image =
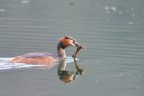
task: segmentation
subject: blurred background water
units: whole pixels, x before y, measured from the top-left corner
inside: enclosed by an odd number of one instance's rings
[[[83,75],[78,78],[70,83],[65,85],[58,79],[57,72],[57,66],[49,70],[47,69],[26,69],[8,70],[0,72],[0,96],[61,96],[65,95],[74,96],[86,96],[90,95],[95,96],[143,96],[144,92],[144,58],[144,1],[142,0],[0,0],[0,57],[11,57],[31,52],[47,52],[56,53],[56,45],[59,38],[66,34],[70,35],[86,46],[87,46],[87,49],[80,52],[78,56],[80,65],[85,71]],[[66,50],[68,56],[71,56],[76,49],[73,47]],[[72,63],[67,65],[69,70],[74,70],[74,64]]]

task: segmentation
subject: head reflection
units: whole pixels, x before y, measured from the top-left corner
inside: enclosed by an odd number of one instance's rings
[[[79,65],[75,59],[76,58],[72,58],[74,59],[74,63],[75,65],[76,71],[70,71],[66,70],[66,57],[64,60],[63,58],[60,62],[59,60],[58,71],[58,75],[60,80],[66,84],[69,83],[77,78],[78,76],[83,74],[83,69],[80,68]]]

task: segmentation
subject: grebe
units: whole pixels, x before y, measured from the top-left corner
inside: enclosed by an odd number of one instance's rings
[[[19,56],[12,58],[11,58],[10,62],[15,63],[19,63],[32,64],[36,65],[37,63],[37,65],[41,64],[42,65],[46,65],[50,67],[51,66],[53,66],[53,64],[65,58],[66,58],[65,48],[69,47],[70,46],[75,46],[79,49],[80,47],[83,48],[75,39],[69,36],[65,35],[64,37],[60,38],[60,39],[57,45],[57,55],[55,55],[51,53],[42,52],[36,53],[30,53]],[[76,53],[75,55],[72,56],[75,57],[76,57]]]

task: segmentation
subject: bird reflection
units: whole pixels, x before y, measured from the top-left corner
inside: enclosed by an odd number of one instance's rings
[[[84,69],[81,69],[75,58],[73,58],[76,70],[77,71],[72,71],[66,70],[66,58],[60,61],[59,62],[58,70],[58,74],[60,81],[64,82],[65,84],[68,83],[72,82],[74,80],[80,75],[82,75],[84,71],[82,70]]]
[[[66,70],[66,58],[65,58],[58,62],[59,63],[58,70],[58,75],[60,80],[66,84],[67,83],[69,83],[76,79],[79,75],[83,75],[83,71],[84,73],[83,68],[82,70],[76,60],[76,57],[81,49],[85,49],[87,47],[80,45],[77,47],[77,49],[72,56],[73,58],[76,70],[77,71],[70,71]]]
[[[73,58],[76,70],[77,71],[70,71],[66,70],[66,58],[65,58],[58,62],[59,63],[58,70],[58,75],[60,80],[66,84],[66,83],[70,83],[71,81],[76,79],[78,76],[83,74],[83,69],[80,68],[78,63],[77,63],[76,59],[75,59],[78,53],[81,49],[85,49],[86,47],[81,45],[80,46],[79,45],[77,49],[72,56]]]

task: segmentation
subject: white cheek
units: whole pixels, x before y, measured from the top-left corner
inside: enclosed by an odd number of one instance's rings
[[[72,40],[70,43],[71,46],[76,46],[73,42]]]

